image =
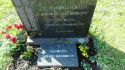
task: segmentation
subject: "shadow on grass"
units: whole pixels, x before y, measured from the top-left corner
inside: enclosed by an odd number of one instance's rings
[[[91,34],[93,39],[94,39],[94,43],[96,48],[97,48],[97,64],[101,66],[102,70],[120,70],[118,69],[122,70],[125,70],[125,53],[122,52],[116,49],[109,45],[104,41],[100,40],[98,36]]]

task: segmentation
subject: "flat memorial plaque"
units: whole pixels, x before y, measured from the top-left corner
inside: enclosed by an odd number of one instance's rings
[[[46,43],[48,42],[41,43],[41,48],[40,46],[41,50],[39,52],[38,57],[39,55],[38,60],[37,62],[38,66],[45,67],[57,66],[64,67],[78,67],[78,65],[79,67],[77,54],[76,47],[75,43],[72,43],[67,41],[63,42],[58,40],[57,41]]]

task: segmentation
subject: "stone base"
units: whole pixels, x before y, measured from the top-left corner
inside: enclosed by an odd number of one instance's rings
[[[36,44],[40,45],[40,49],[38,53],[38,57],[37,64],[39,67],[51,67],[55,66],[62,67],[77,67],[79,66],[77,52],[76,44],[79,43],[85,43],[89,40],[86,38],[48,38],[36,39],[32,39],[28,38],[27,41],[29,44]]]

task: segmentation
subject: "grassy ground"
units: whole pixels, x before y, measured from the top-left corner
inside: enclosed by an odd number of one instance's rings
[[[11,2],[11,0],[0,0],[0,33],[3,29],[4,28],[7,26],[13,24],[11,23],[15,23],[19,21],[19,19],[16,13],[15,12],[14,8]],[[9,63],[10,65],[12,58],[9,56],[8,55],[7,53],[8,53],[9,49],[8,46],[4,46],[6,43],[3,41],[1,33],[0,34],[0,70],[6,70],[8,66]],[[6,56],[5,54],[6,54],[7,54]],[[1,42],[2,41],[4,42]]]
[[[125,5],[125,1],[123,0],[99,0],[97,5],[93,21],[93,24],[91,29],[92,31],[96,30],[98,32],[95,34],[98,34],[102,36],[103,37],[103,41],[104,39],[109,45],[114,47],[115,48],[116,48],[121,51],[125,52],[124,48],[125,50],[124,44],[125,46],[125,39],[124,41],[125,35],[125,28],[124,30],[125,26],[125,7],[124,7]]]
[[[125,36],[125,18],[125,0],[98,0],[97,6],[95,12],[92,23],[90,30],[90,31],[93,36],[95,43],[96,48],[97,46],[98,52],[97,57],[98,57],[97,61],[100,65],[102,68],[102,70],[125,70],[125,39],[124,40]],[[11,3],[11,0],[0,0],[0,31],[4,23],[4,26],[14,23],[16,23],[18,19],[17,14],[16,16],[13,10],[14,9]],[[1,54],[0,59],[0,63],[2,60],[3,58],[2,53]],[[7,18],[3,19],[3,18],[7,16]],[[1,52],[3,51],[1,49],[0,52]],[[9,59],[8,62],[10,61]],[[6,57],[5,59],[7,59]],[[4,61],[3,62],[4,64]]]
[[[125,16],[125,1],[123,0],[98,0],[97,6],[95,12],[93,19],[93,20],[90,31],[91,33],[94,37],[95,41],[95,45],[97,46],[98,52],[98,62],[102,65],[102,69],[105,70],[124,70],[125,68],[125,39],[124,40],[125,36],[125,18],[124,20]]]
[[[11,0],[0,0],[0,19],[1,19],[5,17],[10,16],[10,14],[13,14],[14,10],[13,12],[14,8],[12,4],[11,5]]]

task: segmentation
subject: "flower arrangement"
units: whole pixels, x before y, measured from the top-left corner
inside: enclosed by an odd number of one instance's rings
[[[18,58],[22,60],[30,60],[31,59],[33,55],[32,55],[34,51],[32,47],[27,47],[26,40],[25,42],[26,36],[25,27],[21,24],[11,24],[13,25],[9,25],[5,27],[4,26],[1,32],[2,38],[4,40],[2,40],[4,44],[3,43],[2,47],[9,47],[7,49],[9,50],[5,51],[5,53],[6,51],[8,55],[14,58],[12,58],[14,61],[15,58],[19,59]]]
[[[6,48],[7,48],[7,51],[5,51],[7,55],[8,53],[11,57],[12,56],[18,52],[21,52],[24,48],[25,50],[24,46],[21,46],[25,44],[25,42],[24,44],[26,36],[24,36],[25,32],[25,27],[21,24],[13,24],[9,25],[5,26],[5,25],[2,27],[0,35],[1,35],[2,43],[1,47]]]
[[[6,27],[3,27],[3,29],[1,33],[2,37],[4,40],[5,41],[7,42],[7,40],[9,44],[14,44],[16,43],[18,38],[21,38],[20,35],[25,33],[25,27],[21,24],[12,24],[14,25],[10,25]],[[10,43],[10,42],[11,42],[12,43]]]
[[[13,60],[16,58],[14,57],[18,58],[26,49],[26,43],[25,38],[26,40],[26,35],[23,34],[27,33],[25,31],[25,27],[21,24],[13,24],[9,22],[5,22],[7,23],[0,23],[1,27],[0,28],[0,52],[1,50],[0,57],[1,59],[0,60],[1,64],[0,62],[0,66],[4,66],[2,67],[0,67],[1,70],[4,70],[3,67],[5,68],[12,63],[13,65]]]

